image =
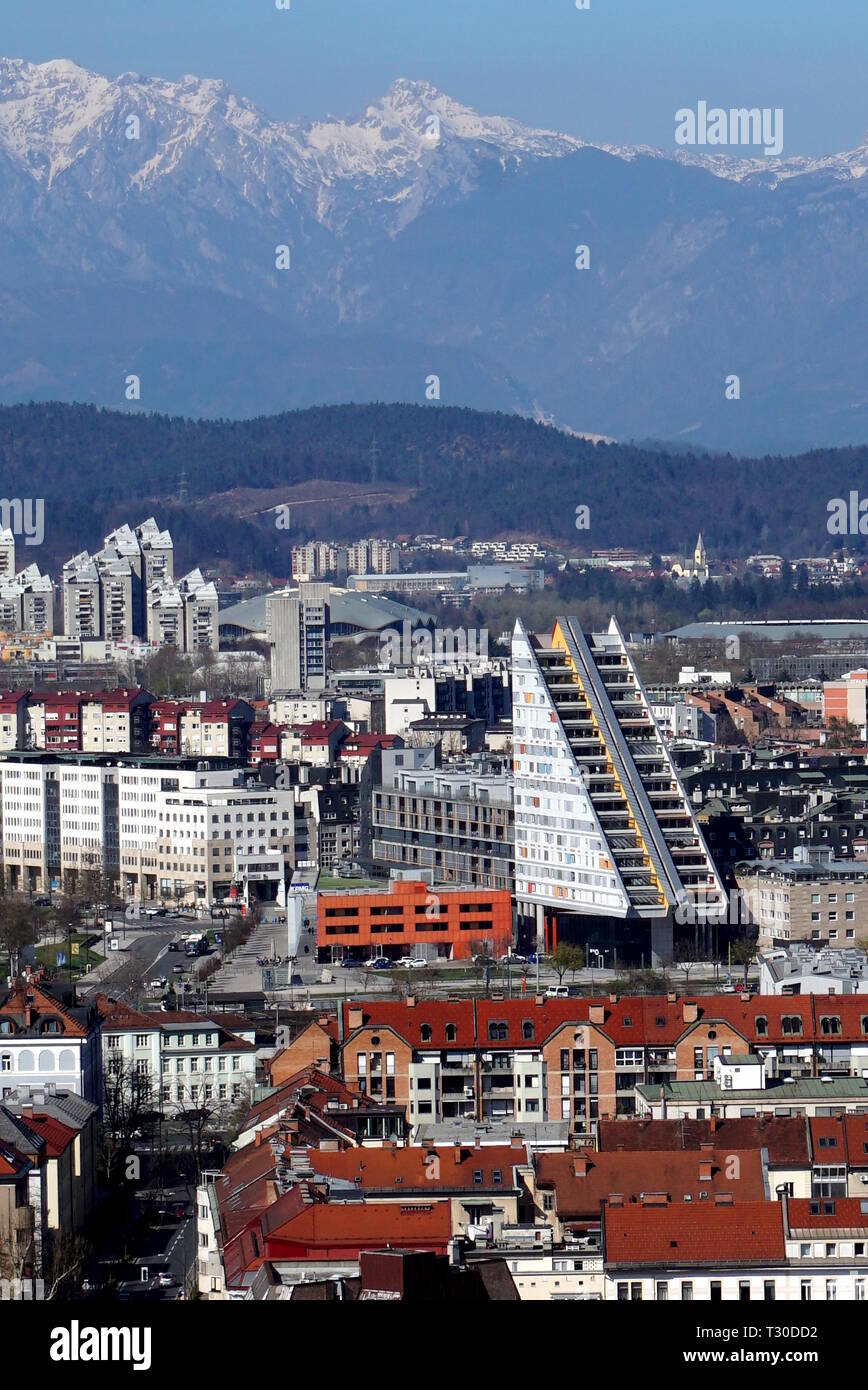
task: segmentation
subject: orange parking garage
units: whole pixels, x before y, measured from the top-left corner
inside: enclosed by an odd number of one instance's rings
[[[438,956],[448,959],[468,959],[486,942],[485,949],[495,955],[508,951],[512,941],[511,895],[505,890],[435,887],[418,880],[394,880],[389,891],[361,890],[356,892],[328,891],[317,894],[317,947],[320,958],[329,961],[347,956],[382,955],[391,959],[414,954],[422,948],[436,947]]]

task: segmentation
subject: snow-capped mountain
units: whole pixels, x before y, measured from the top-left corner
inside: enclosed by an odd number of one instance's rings
[[[868,222],[868,146],[822,158],[745,158],[700,150],[598,145],[499,116],[483,116],[424,82],[400,80],[357,115],[301,124],[276,121],[220,81],[189,76],[173,81],[128,74],[109,79],[62,59],[40,64],[0,58],[0,400],[61,397],[123,405],[126,373],[142,376],[142,406],[188,413],[247,414],[320,400],[423,399],[430,374],[440,376],[443,401],[517,409],[590,433],[685,438],[734,447],[791,447],[866,437],[868,416],[862,364]],[[739,404],[724,403],[722,380],[734,372],[744,381]],[[576,245],[590,246],[590,271],[575,268]],[[275,260],[280,245],[291,249],[289,274]]]

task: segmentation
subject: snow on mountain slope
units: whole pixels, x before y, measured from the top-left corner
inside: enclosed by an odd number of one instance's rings
[[[220,81],[186,76],[175,82],[128,73],[113,79],[89,71],[64,58],[38,64],[0,58],[0,150],[11,167],[45,193],[72,179],[78,194],[101,204],[128,198],[162,199],[181,182],[209,199],[217,192],[218,210],[231,215],[236,199],[272,211],[283,198],[300,204],[321,224],[339,232],[355,217],[381,224],[392,233],[402,230],[431,200],[460,198],[473,189],[488,162],[511,170],[533,161],[564,158],[588,143],[558,132],[534,129],[508,118],[483,116],[423,81],[396,80],[382,98],[351,118],[330,118],[305,126],[275,121]],[[818,170],[839,178],[862,178],[868,165],[868,147],[819,159],[749,159],[682,149],[669,155],[644,146],[599,145],[601,149],[628,161],[643,155],[703,166],[720,177],[738,180],[758,178],[767,183]],[[126,122],[135,115],[141,124],[139,140],[128,140]]]

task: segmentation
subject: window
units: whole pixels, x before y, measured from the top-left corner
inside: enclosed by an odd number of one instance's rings
[[[758,1037],[766,1037],[768,1034],[768,1022],[766,1016],[757,1016],[755,1019],[755,1032]]]
[[[838,1036],[841,1032],[841,1021],[839,1016],[821,1016],[820,1021],[820,1030],[822,1035],[829,1036]]]
[[[827,1279],[825,1288],[826,1290],[826,1301],[837,1301],[837,1282],[833,1279]]]
[[[812,1293],[812,1285],[810,1279],[803,1279],[801,1282],[801,1288],[800,1293],[801,1301],[811,1301]]]
[[[657,1281],[655,1288],[655,1295],[656,1301],[668,1301],[668,1283],[661,1281]]]
[[[490,1021],[488,1024],[488,1037],[489,1041],[505,1041],[508,1037],[508,1024],[504,1021]]]
[[[532,1020],[522,1020],[522,1039],[526,1041],[534,1039],[534,1025]]]
[[[749,1280],[741,1280],[739,1283],[739,1301],[750,1301],[751,1297],[751,1286]]]
[[[763,1292],[764,1301],[775,1301],[775,1281],[773,1280],[765,1280],[763,1286],[764,1294]]]
[[[430,1042],[431,1041],[432,1033],[431,1026],[427,1024],[420,1024],[420,1040],[425,1043]]]
[[[457,1038],[457,1025],[453,1023],[447,1023],[445,1029],[446,1042],[455,1042]]]
[[[692,1281],[683,1281],[681,1284],[681,1297],[682,1301],[693,1301],[693,1285]]]
[[[721,1281],[713,1280],[710,1283],[710,1301],[722,1301],[722,1285]]]

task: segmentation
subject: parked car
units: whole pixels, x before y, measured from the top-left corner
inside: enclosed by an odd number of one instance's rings
[[[500,957],[500,964],[508,964],[524,965],[528,964],[528,959],[523,955],[511,952],[505,954]]]
[[[340,967],[346,969],[353,969],[360,968],[361,963],[349,958],[345,958],[340,963]]]
[[[379,971],[391,969],[391,962],[386,958],[378,958],[373,964],[372,968]]]
[[[415,957],[403,957],[396,963],[400,966],[409,969],[424,968],[428,965],[427,959]]]
[[[173,966],[173,974],[180,975],[184,973],[185,968],[182,964],[177,964]]]
[[[157,1287],[173,1287],[175,1282],[170,1274],[162,1272],[157,1274],[155,1280]]]
[[[51,907],[51,899],[47,896],[39,896],[33,899],[33,905],[36,907]]]
[[[547,998],[570,998],[569,989],[566,985],[562,985],[554,985],[547,988],[545,993]]]

